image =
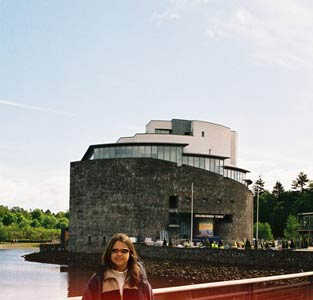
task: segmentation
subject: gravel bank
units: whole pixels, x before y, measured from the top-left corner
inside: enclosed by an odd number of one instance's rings
[[[226,266],[222,264],[214,264],[206,262],[196,261],[165,260],[146,258],[142,258],[148,275],[186,279],[192,279],[195,283],[206,282],[211,282],[228,280],[241,279],[295,273],[306,271],[310,271],[310,266],[306,269],[293,267],[277,268],[274,266],[270,269],[266,269],[258,267],[254,268],[242,265],[238,266]],[[29,261],[75,266],[79,266],[96,269],[100,261],[100,254],[75,254],[62,251],[50,252],[39,252],[26,255],[25,259]]]

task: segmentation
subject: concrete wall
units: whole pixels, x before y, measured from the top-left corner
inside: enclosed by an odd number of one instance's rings
[[[148,158],[94,160],[75,162],[71,163],[70,194],[70,231],[69,250],[73,252],[101,252],[103,248],[104,237],[108,240],[115,232],[124,232],[129,235],[142,239],[146,237],[157,238],[161,230],[167,230],[169,223],[169,196],[178,196],[178,213],[190,213],[191,182],[194,182],[194,213],[223,214],[231,216],[231,220],[219,222],[215,234],[226,240],[247,238],[252,239],[253,210],[253,200],[252,193],[243,185],[233,180],[208,171],[188,166],[178,167],[175,163]]]

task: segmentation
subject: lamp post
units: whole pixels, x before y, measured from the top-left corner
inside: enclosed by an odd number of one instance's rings
[[[193,245],[193,183],[192,181],[191,190],[191,224],[190,228],[191,228],[190,238],[191,246]]]

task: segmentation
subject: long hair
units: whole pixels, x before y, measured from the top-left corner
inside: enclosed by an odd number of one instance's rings
[[[114,265],[111,259],[112,248],[116,241],[119,241],[125,243],[129,249],[130,250],[128,263],[127,266],[128,269],[127,274],[129,278],[129,282],[131,286],[138,286],[140,279],[140,271],[138,263],[138,256],[133,244],[129,237],[125,234],[121,233],[116,233],[111,239],[108,243],[102,255],[101,260],[102,263],[104,267],[104,270],[113,269]]]

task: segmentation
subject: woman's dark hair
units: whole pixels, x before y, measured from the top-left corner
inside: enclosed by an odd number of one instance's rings
[[[127,274],[130,279],[130,282],[129,282],[131,286],[138,286],[140,279],[140,272],[138,262],[138,256],[133,244],[129,237],[125,234],[120,233],[116,233],[111,239],[108,243],[102,255],[101,260],[105,270],[114,268],[114,265],[111,259],[112,248],[116,241],[119,241],[125,243],[129,249],[130,250],[128,263],[127,267],[128,269]]]

